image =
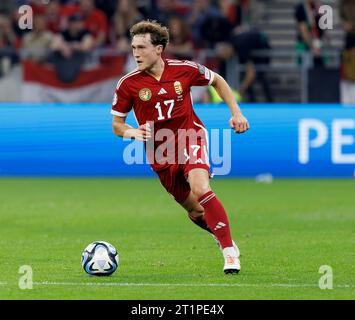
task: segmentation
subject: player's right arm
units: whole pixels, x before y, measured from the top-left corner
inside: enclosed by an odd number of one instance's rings
[[[111,113],[113,117],[112,125],[114,134],[121,137],[131,139],[136,139],[140,141],[146,141],[151,137],[150,128],[145,124],[141,125],[137,128],[133,128],[126,123],[126,118],[131,109],[134,102],[127,81],[124,76],[118,83],[116,88],[112,105]]]
[[[151,138],[151,131],[148,125],[146,124],[141,125],[137,128],[133,128],[129,125],[125,123],[126,118],[125,117],[115,116],[114,114],[112,123],[113,127],[113,132],[118,136],[126,138],[135,139],[139,140],[140,141],[146,141]]]

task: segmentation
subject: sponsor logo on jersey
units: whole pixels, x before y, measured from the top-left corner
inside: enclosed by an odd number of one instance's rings
[[[179,95],[181,95],[183,92],[182,86],[180,81],[176,81],[174,82],[174,86],[175,92]]]
[[[158,93],[158,95],[165,94],[168,92],[163,88],[162,87]]]
[[[142,101],[146,101],[150,100],[152,95],[151,90],[147,88],[144,88],[139,91],[139,97]]]

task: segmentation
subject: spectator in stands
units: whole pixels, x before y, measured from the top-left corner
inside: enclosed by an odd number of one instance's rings
[[[0,15],[0,76],[5,75],[11,70],[12,65],[18,62],[18,52],[20,42],[14,31],[12,27],[12,21],[8,16],[4,15]]]
[[[50,31],[47,30],[47,23],[46,16],[42,14],[42,15],[36,14],[38,15],[34,15],[33,27],[32,31],[25,34],[23,38],[22,48],[24,49],[24,57],[31,59],[37,62],[46,62],[47,58],[51,44],[53,35]]]
[[[229,42],[222,42],[217,44],[215,50],[216,54],[223,60],[226,61],[235,55],[237,56],[240,64],[245,67],[244,76],[239,89],[238,87],[239,95],[244,99],[247,95],[250,102],[256,102],[254,90],[254,85],[257,80],[261,83],[266,102],[272,102],[273,99],[264,71],[257,70],[257,66],[264,66],[269,64],[270,60],[269,56],[255,53],[255,50],[268,50],[271,48],[268,40],[265,34],[256,30],[252,30],[232,35]]]
[[[169,19],[168,25],[169,33],[170,31],[169,45],[166,50],[166,54],[170,55],[175,58],[180,59],[184,59],[191,60],[193,57],[193,44],[189,29],[182,17],[178,16],[174,16]]]
[[[343,51],[342,62],[342,70],[341,93],[341,102],[345,104],[355,104],[355,2],[352,0],[340,0],[340,15],[342,19],[344,29],[346,34],[345,37],[345,46]]]
[[[104,46],[107,42],[108,38],[108,33],[109,27],[107,18],[105,14],[100,10],[96,9],[95,5],[94,0],[80,0],[80,8],[79,13],[82,15],[85,27],[91,33],[95,40],[95,46],[100,47]]]
[[[63,8],[59,0],[52,0],[47,4],[45,13],[46,13],[47,22],[47,26],[48,30],[54,33],[57,33],[64,29],[64,25]]]
[[[210,0],[193,0],[191,11],[188,17],[187,21],[191,31],[194,44],[199,47],[202,47],[210,45],[212,41],[213,42],[216,35],[218,36],[222,35],[214,32],[210,34],[209,33],[212,21],[213,22],[214,30],[221,29],[222,26],[225,27],[224,22],[221,18],[222,18],[222,14],[216,6],[212,5]]]
[[[157,5],[157,0],[146,0],[142,1],[138,1],[136,2],[138,11],[141,13],[144,18],[144,20],[151,19],[155,19],[155,14],[156,14],[158,10]]]
[[[179,1],[165,0],[158,0],[156,3],[156,8],[155,12],[152,12],[152,14],[151,18],[158,21],[164,25],[168,25],[168,22],[171,17],[177,14],[179,14],[176,9],[177,9],[177,2]]]
[[[53,51],[51,61],[54,65],[58,76],[60,80],[66,83],[69,83],[75,80],[79,74],[84,63],[95,43],[94,39],[85,26],[83,18],[79,12],[69,17],[68,24],[68,29],[55,36],[51,48]]]
[[[249,9],[249,0],[237,0],[233,1],[227,0],[219,0],[218,3],[221,13],[229,22],[232,29],[232,33],[236,34],[250,29],[249,22],[250,18]]]
[[[324,31],[319,26],[319,21],[321,17],[319,10],[320,5],[318,0],[304,0],[304,2],[299,3],[295,9],[295,16],[297,23],[297,33],[298,31],[296,46],[296,50],[300,55],[305,52],[310,52],[313,58],[313,63],[315,67],[324,66],[324,60],[321,53],[322,52]]]
[[[117,0],[95,0],[95,7],[103,12],[106,16],[108,21],[111,21],[112,18],[114,13],[115,13],[117,6]]]
[[[13,0],[1,0],[0,5],[0,14],[5,14],[3,15],[11,16],[14,11],[16,7],[16,6]]]
[[[132,49],[131,48],[131,44],[130,35],[129,31],[132,25],[144,19],[140,12],[138,11],[137,6],[135,0],[117,0],[118,4],[115,13],[113,17],[114,41],[113,41],[116,45],[117,50],[124,53],[130,53]]]
[[[219,42],[228,41],[231,35],[232,26],[226,17],[221,14],[214,16],[207,16],[200,26],[200,37],[201,35],[200,45],[205,48],[214,48],[215,44]]]

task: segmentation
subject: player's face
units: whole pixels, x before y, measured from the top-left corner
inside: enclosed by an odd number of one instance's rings
[[[162,50],[162,45],[158,45],[156,46],[151,43],[151,38],[150,34],[144,34],[142,35],[135,35],[132,40],[132,45],[133,55],[136,62],[138,70],[141,71],[152,69],[152,68],[157,62],[161,56]]]

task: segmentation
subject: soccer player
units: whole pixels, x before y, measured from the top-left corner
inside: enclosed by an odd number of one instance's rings
[[[158,175],[163,186],[187,212],[190,219],[200,227],[213,234],[223,253],[225,273],[238,273],[240,269],[239,249],[232,239],[227,214],[222,204],[212,190],[209,183],[210,173],[210,168],[208,160],[208,142],[204,125],[194,112],[190,90],[192,86],[203,86],[212,85],[229,107],[232,115],[229,121],[230,127],[237,133],[242,133],[249,129],[248,121],[243,115],[236,102],[230,87],[222,77],[204,66],[193,62],[167,59],[163,59],[162,55],[169,41],[169,34],[167,28],[154,21],[141,21],[130,28],[132,40],[131,44],[137,68],[120,79],[116,88],[111,112],[113,116],[113,131],[118,136],[144,141],[149,162],[152,168]],[[139,128],[133,128],[125,123],[127,114],[133,109]]]

